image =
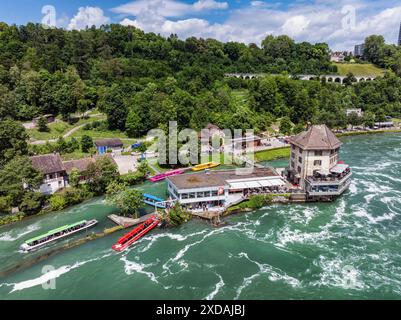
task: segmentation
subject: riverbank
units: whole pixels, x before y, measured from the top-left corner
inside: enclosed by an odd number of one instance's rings
[[[352,136],[360,135],[373,134],[393,133],[399,133],[401,132],[401,128],[399,129],[395,129],[377,130],[370,130],[356,131],[352,131],[341,133],[337,133],[336,135],[337,137]]]
[[[114,227],[103,230],[105,231],[98,233],[92,233],[83,238],[78,239],[72,242],[66,244],[58,248],[51,251],[45,253],[39,256],[34,257],[30,259],[24,260],[20,263],[11,267],[8,269],[0,272],[0,277],[5,277],[11,275],[11,274],[22,270],[30,267],[34,265],[50,258],[65,251],[66,250],[74,248],[84,244],[90,241],[96,240],[104,237],[124,229],[124,227],[120,226],[116,226]]]
[[[162,230],[157,229],[122,254],[115,253],[111,247],[124,232],[123,230],[62,252],[3,278],[0,282],[0,299],[64,299],[172,299],[253,299],[401,299],[400,263],[401,244],[398,240],[401,223],[401,181],[395,178],[401,169],[401,134],[383,135],[345,138],[340,157],[353,169],[353,178],[349,191],[333,203],[315,203],[282,205],[274,204],[244,214],[234,214],[224,219],[228,222],[222,227],[214,228],[196,219],[177,228]],[[0,270],[6,270],[47,251],[66,244],[66,240],[25,256],[17,251],[20,244],[36,235],[66,224],[88,218],[98,219],[99,223],[93,230],[97,234],[114,225],[106,217],[116,211],[99,199],[47,217],[40,217],[0,229]],[[165,193],[165,184],[146,183],[143,190],[162,197]],[[55,279],[56,290],[44,290],[42,284]],[[55,269],[45,276],[41,270],[50,264]],[[71,240],[86,236],[82,233]]]

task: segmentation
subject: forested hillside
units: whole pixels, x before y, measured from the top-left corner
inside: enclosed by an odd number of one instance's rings
[[[346,86],[309,81],[292,80],[285,76],[268,76],[256,80],[224,79],[225,72],[259,72],[275,74],[286,73],[294,74],[303,73],[323,74],[336,72],[336,67],[329,63],[329,47],[325,44],[296,43],[287,36],[267,36],[259,48],[256,44],[247,45],[233,42],[224,43],[211,39],[190,38],[182,41],[173,35],[167,39],[152,33],[146,33],[133,27],[113,25],[79,31],[69,31],[61,29],[44,29],[40,25],[12,26],[0,23],[0,119],[28,120],[43,114],[61,115],[67,121],[72,114],[97,107],[99,111],[107,115],[105,126],[112,130],[122,130],[132,137],[144,135],[148,130],[158,127],[166,128],[168,121],[177,120],[180,127],[202,128],[209,122],[228,128],[253,128],[257,131],[268,129],[272,122],[282,118],[301,126],[307,122],[325,122],[331,126],[345,126],[350,120],[345,118],[344,109],[358,107],[368,112],[366,122],[371,123],[388,115],[400,115],[401,108],[400,78],[390,74],[384,78],[371,82],[354,84],[351,74]],[[232,90],[242,90],[243,99],[238,102]]]

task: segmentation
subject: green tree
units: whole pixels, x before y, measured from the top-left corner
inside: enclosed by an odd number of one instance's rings
[[[128,114],[125,126],[126,128],[127,135],[130,137],[136,137],[140,136],[143,130],[142,120],[141,119],[138,115],[136,111],[131,110]]]
[[[19,206],[19,209],[23,212],[28,215],[32,215],[37,213],[42,209],[44,202],[44,195],[39,192],[37,192],[29,191],[25,193]]]
[[[283,117],[280,122],[280,129],[279,127],[280,132],[284,134],[285,135],[290,135],[292,131],[292,124],[290,119],[288,118],[290,117]]]
[[[10,210],[11,209],[10,204],[10,198],[7,196],[0,196],[0,213],[8,213]]]
[[[83,135],[81,139],[81,148],[82,152],[87,153],[93,148],[94,144],[93,145],[93,140],[90,136],[86,135]]]
[[[14,92],[9,90],[7,87],[0,84],[0,120],[2,120],[8,117],[12,118],[16,116],[15,107],[15,94]]]
[[[168,223],[173,226],[177,226],[182,224],[190,220],[191,218],[191,214],[187,211],[182,208],[180,204],[176,203],[173,207],[168,210]]]
[[[382,55],[381,57],[382,50],[385,44],[384,36],[372,35],[365,39],[364,59],[378,65],[380,65],[382,60]]]
[[[362,119],[362,123],[363,123],[365,127],[373,128],[375,124],[375,117],[374,113],[368,111],[366,112],[365,112]]]
[[[45,117],[41,116],[41,118],[40,116],[37,122],[37,128],[39,132],[48,132],[50,131],[47,125],[47,121]]]
[[[87,174],[88,178],[87,183],[90,191],[97,195],[101,195],[106,191],[107,185],[113,181],[118,179],[119,175],[117,166],[114,161],[107,156],[102,157],[97,159],[95,163],[90,163],[87,169]]]
[[[347,118],[348,123],[353,127],[361,124],[362,123],[361,119],[362,120],[358,115],[357,113],[353,112],[349,114]]]
[[[28,148],[27,141],[29,137],[26,132],[23,126],[15,121],[9,120],[0,121],[0,168],[8,161],[12,159],[17,156],[24,155],[28,154]]]
[[[43,180],[43,174],[34,169],[29,158],[25,156],[17,156],[9,161],[0,171],[0,195],[9,197],[10,201],[13,206],[18,206],[26,192],[35,190],[39,187]]]
[[[140,176],[145,177],[149,174],[151,173],[151,171],[147,161],[145,160],[140,162],[137,168],[137,171]]]
[[[305,125],[301,123],[300,123],[296,125],[295,125],[293,129],[292,130],[293,134],[298,134],[304,131],[305,129]]]
[[[69,184],[73,187],[78,187],[80,183],[81,174],[77,168],[73,168],[70,173],[69,176]]]
[[[354,77],[353,73],[348,73],[346,77],[343,81],[344,84],[347,85],[351,85],[356,82],[357,82],[357,80],[355,76]]]
[[[49,200],[50,207],[52,211],[58,211],[63,209],[67,207],[68,205],[66,198],[61,194],[56,193],[51,196]]]
[[[113,193],[108,193],[106,197],[106,201],[111,205],[113,205],[120,209],[122,216],[131,216],[135,218],[139,218],[139,210],[144,204],[143,195],[141,191],[134,189],[129,189],[123,185],[118,185],[114,184],[114,185],[110,187],[108,191]]]

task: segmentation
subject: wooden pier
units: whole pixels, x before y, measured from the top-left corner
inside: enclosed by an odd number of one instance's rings
[[[126,228],[137,225],[144,222],[152,217],[155,213],[152,213],[148,214],[136,219],[120,216],[113,214],[108,216],[108,218],[118,225],[124,228]]]

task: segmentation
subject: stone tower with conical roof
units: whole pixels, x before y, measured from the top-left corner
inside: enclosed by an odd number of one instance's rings
[[[300,186],[310,197],[331,197],[338,196],[347,189],[350,183],[350,179],[351,173],[347,165],[339,160],[339,151],[342,143],[328,127],[324,125],[312,125],[305,131],[289,139],[291,146],[291,153],[290,164],[288,170],[288,179],[293,183]]]

